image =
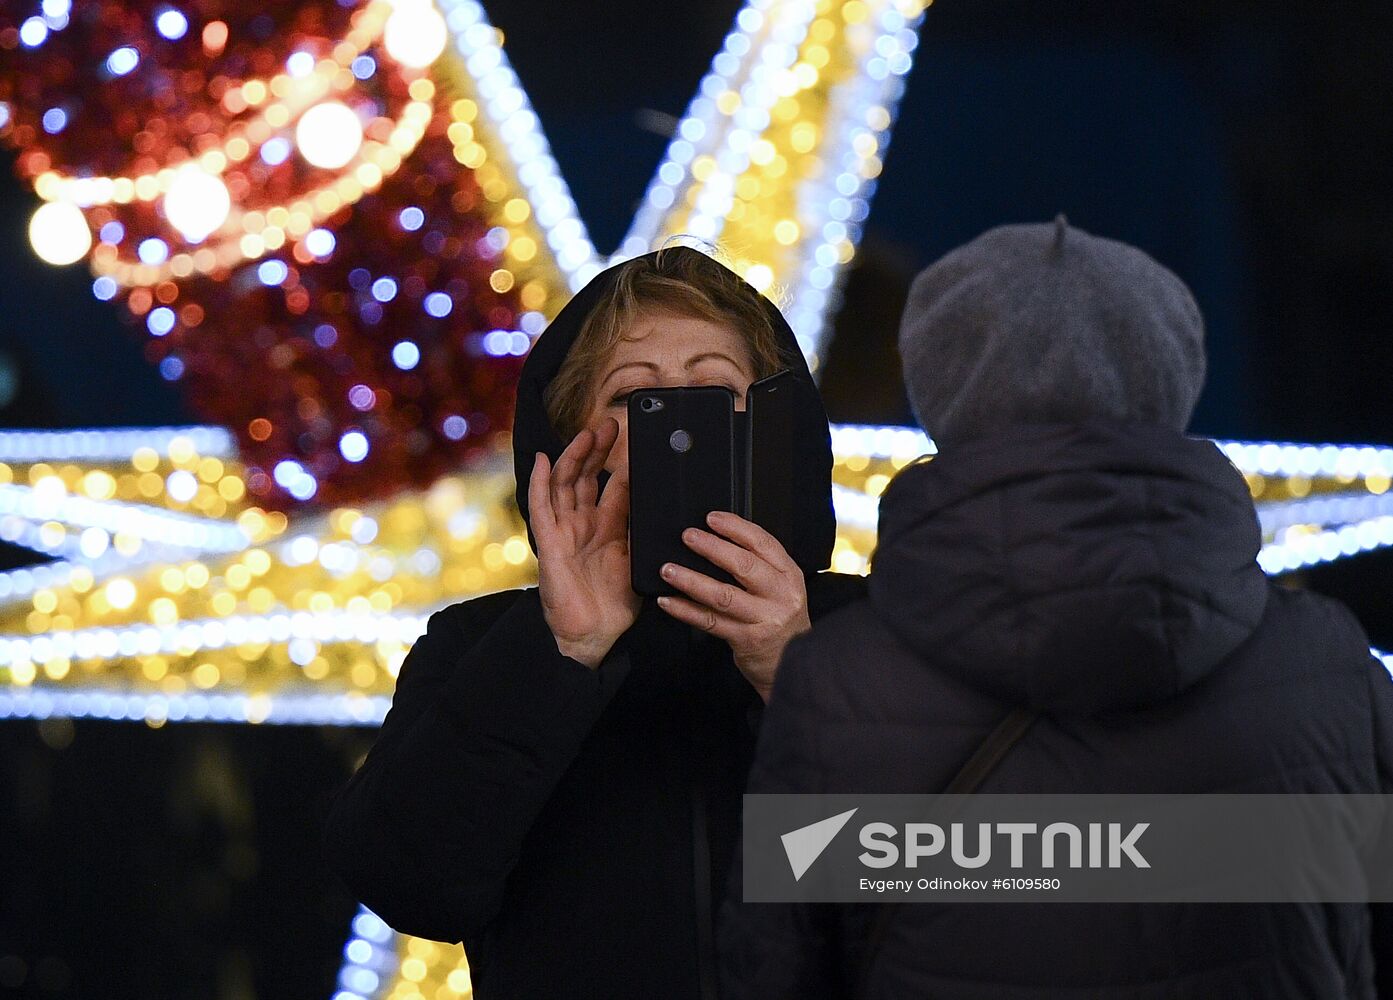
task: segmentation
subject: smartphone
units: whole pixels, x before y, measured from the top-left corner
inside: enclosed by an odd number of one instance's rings
[[[627,432],[630,481],[630,545],[631,585],[637,594],[652,596],[681,593],[661,578],[660,569],[666,561],[680,564],[724,582],[734,582],[731,576],[691,550],[680,538],[687,527],[708,529],[706,515],[715,509],[740,513],[743,506],[737,490],[738,477],[734,393],[724,386],[692,386],[637,390],[629,395]]]
[[[785,369],[752,383],[747,391],[745,412],[737,414],[737,446],[742,449],[741,515],[761,526],[778,540],[786,549],[790,548],[794,521],[794,396],[798,386],[790,370]]]

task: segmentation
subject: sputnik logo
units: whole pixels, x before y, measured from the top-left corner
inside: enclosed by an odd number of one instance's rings
[[[845,812],[783,834],[781,839],[796,882],[798,881],[825,850],[858,809],[854,808]]]

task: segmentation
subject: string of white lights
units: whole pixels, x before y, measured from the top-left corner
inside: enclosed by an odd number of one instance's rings
[[[1374,658],[1380,661],[1389,672],[1393,677],[1393,653],[1384,652],[1372,647],[1370,651]]]
[[[348,642],[363,643],[394,641],[409,645],[424,633],[428,614],[401,613],[389,614],[365,613],[338,610],[326,612],[279,611],[261,615],[243,615],[178,622],[163,625],[139,624],[53,632],[32,636],[0,635],[0,667],[20,663],[43,663],[55,658],[74,658],[86,661],[108,660],[160,654],[190,655],[204,650],[221,649],[246,643],[287,644],[295,662],[306,662],[314,656],[315,644]]]
[[[860,239],[898,106],[912,62],[923,13],[907,18],[895,0],[884,0],[875,21],[875,39],[865,46],[857,72],[833,89],[826,133],[831,137],[822,148],[826,168],[802,185],[798,193],[798,216],[805,235],[798,245],[801,257],[786,283],[787,317],[811,366],[817,372],[829,321],[840,304],[840,284]]]
[[[769,127],[769,110],[778,97],[777,80],[797,58],[798,47],[817,8],[806,0],[797,3],[751,0],[738,12],[736,20],[681,120],[614,260],[636,256],[654,249],[672,206],[683,204],[688,189],[696,182],[690,164],[701,155],[711,155],[717,167],[707,179],[685,229],[689,234],[711,242],[720,233],[731,201],[735,181],[748,166],[750,145]],[[732,114],[723,114],[717,102],[724,93],[739,93],[739,105]]]
[[[1358,478],[1393,475],[1393,447],[1365,445],[1308,444],[1216,440],[1216,444],[1242,472],[1270,476],[1316,476]]]
[[[288,566],[303,566],[315,562],[335,577],[343,577],[364,568],[375,581],[382,582],[406,576],[431,579],[439,575],[443,562],[440,550],[430,545],[423,545],[410,552],[398,553],[379,547],[369,547],[346,541],[321,542],[309,534],[301,534],[280,546],[281,562]]]
[[[1285,529],[1313,525],[1328,528],[1373,520],[1381,516],[1393,514],[1393,493],[1375,494],[1361,492],[1320,495],[1298,500],[1259,503],[1257,507],[1259,520],[1264,538],[1275,540],[1277,534]]]
[[[0,431],[0,462],[19,464],[46,462],[127,462],[139,448],[151,448],[166,454],[177,439],[186,439],[193,451],[202,456],[222,458],[236,456],[236,445],[232,434],[224,428],[212,426],[93,429],[66,431]]]
[[[1303,532],[1296,528],[1287,529],[1280,540],[1264,545],[1258,556],[1259,564],[1270,576],[1393,545],[1393,515],[1384,515],[1336,528]]]
[[[314,691],[269,693],[221,692],[171,693],[123,691],[87,686],[83,688],[47,684],[0,687],[0,719],[88,718],[115,721],[186,722],[216,722],[250,724],[380,726],[392,702],[389,696]]]
[[[190,557],[190,550],[143,542],[137,552],[129,556],[109,546],[109,537],[101,528],[89,528],[79,533],[68,532],[56,523],[36,524],[14,516],[0,516],[0,540],[54,558],[54,562],[0,573],[0,602],[23,597],[38,589],[66,584],[71,578],[71,567],[80,566],[90,572],[94,581],[111,574],[162,561],[175,561]],[[93,554],[98,545],[106,546],[99,553]],[[65,572],[55,567],[70,567]]]
[[[734,81],[740,99],[733,114],[716,118],[712,124],[710,149],[713,153],[715,168],[703,181],[685,229],[702,240],[716,241],[734,204],[735,183],[750,167],[750,146],[770,127],[772,107],[780,95],[780,82],[797,58],[799,47],[816,12],[815,4],[809,0],[766,5],[763,18],[767,28],[767,38],[754,46],[741,65]]]
[[[340,969],[338,980],[339,990],[333,995],[332,1000],[377,1000],[386,995],[387,988],[395,978],[399,963],[398,936],[389,925],[366,907],[361,905],[352,922],[350,938],[344,949],[344,963]],[[461,995],[467,991],[460,989],[455,993]]]
[[[831,443],[834,456],[841,458],[853,456],[861,456],[870,459],[909,460],[927,454],[936,454],[936,446],[923,431],[917,428],[894,425],[869,425],[835,424],[831,428]]]
[[[1241,472],[1267,476],[1341,477],[1348,479],[1393,476],[1393,446],[1309,444],[1211,439]],[[937,452],[936,447],[922,429],[897,425],[870,425],[838,424],[832,426],[832,445],[836,456],[860,455],[872,459],[906,459]]]
[[[879,498],[860,491],[834,484],[832,490],[834,513],[839,527],[874,533],[877,529]]]
[[[31,596],[36,590],[67,585],[72,580],[74,569],[88,570],[87,566],[64,560],[51,562],[0,572],[0,601]]]
[[[123,534],[165,546],[202,552],[222,553],[240,551],[250,543],[247,535],[234,523],[195,516],[146,505],[114,500],[98,500],[66,493],[54,476],[58,489],[0,483],[0,515],[11,515],[39,525],[54,524],[86,529],[97,529],[109,535]]]
[[[600,264],[574,202],[551,152],[538,118],[500,44],[498,35],[477,0],[439,0],[457,47],[479,91],[482,109],[503,143],[517,171],[517,175],[560,268],[573,291],[579,291],[600,269]]]

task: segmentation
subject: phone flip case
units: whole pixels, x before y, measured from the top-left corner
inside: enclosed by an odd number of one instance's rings
[[[693,552],[680,540],[683,529],[693,526],[709,530],[705,516],[712,510],[730,510],[762,526],[788,548],[793,527],[793,420],[796,385],[790,371],[784,370],[753,383],[747,392],[745,411],[735,411],[735,394],[723,386],[695,386],[635,391],[628,400],[628,442],[631,492],[630,535],[631,584],[637,593],[647,596],[679,593],[658,575],[664,562],[678,563],[725,582],[733,582],[729,574]]]

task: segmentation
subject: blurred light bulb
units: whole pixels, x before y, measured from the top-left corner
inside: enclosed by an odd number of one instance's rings
[[[287,71],[294,77],[304,77],[313,71],[315,64],[314,55],[307,51],[299,50],[288,57],[286,64]]]
[[[231,200],[227,187],[221,180],[198,167],[190,165],[180,169],[173,180],[163,202],[164,212],[170,224],[191,243],[201,242],[225,222],[230,212]]]
[[[55,265],[67,265],[79,260],[91,249],[92,235],[82,211],[76,206],[67,202],[51,202],[40,206],[31,218],[28,231],[31,244],[37,255],[46,262]]]
[[[448,39],[448,30],[445,20],[429,0],[398,0],[385,25],[383,38],[385,47],[392,58],[405,67],[419,69],[427,68],[442,54]]]
[[[21,26],[19,34],[21,42],[26,46],[32,48],[41,45],[49,34],[49,27],[42,17],[34,16],[25,20]]]
[[[344,434],[340,439],[339,446],[342,456],[351,463],[357,463],[363,461],[369,452],[370,448],[368,439],[361,431],[353,430]]]
[[[339,169],[353,159],[361,146],[363,135],[361,122],[350,108],[338,101],[329,101],[313,106],[302,115],[296,127],[296,144],[301,154],[311,165],[325,169]]]
[[[188,19],[178,10],[171,8],[165,8],[157,15],[156,22],[157,31],[166,39],[177,40],[181,38],[188,32]]]
[[[198,491],[198,482],[192,473],[186,470],[176,470],[169,475],[166,481],[166,490],[169,496],[177,502],[186,503],[192,500]]]
[[[754,264],[748,268],[745,274],[745,280],[758,291],[762,293],[768,290],[773,283],[774,277],[772,269],[763,264]]]
[[[127,75],[138,66],[140,59],[138,50],[131,46],[123,46],[111,52],[108,57],[105,64],[107,69],[112,75],[119,76]]]
[[[105,591],[107,601],[112,608],[119,610],[124,610],[130,607],[138,596],[135,586],[129,579],[119,577],[111,580],[106,586]]]

